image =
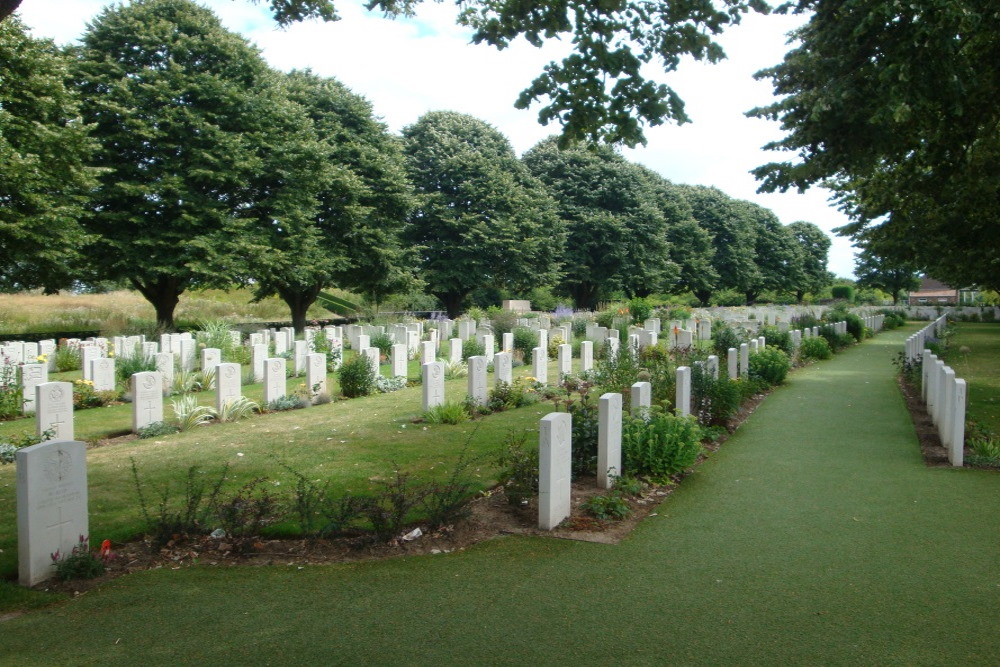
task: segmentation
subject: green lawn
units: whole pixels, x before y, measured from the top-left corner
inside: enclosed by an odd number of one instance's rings
[[[968,388],[967,403],[967,418],[995,433],[1000,433],[1000,323],[973,323],[959,322],[954,324],[957,334],[952,338],[944,358],[955,371],[957,376],[966,380]]]
[[[4,624],[3,662],[16,665],[83,664],[595,664],[994,665],[1000,648],[995,620],[1000,616],[1000,475],[986,471],[925,468],[890,362],[914,327],[909,326],[791,375],[723,447],[625,541],[615,546],[510,536],[452,554],[330,566],[159,570],[123,577],[78,599],[9,620]]]

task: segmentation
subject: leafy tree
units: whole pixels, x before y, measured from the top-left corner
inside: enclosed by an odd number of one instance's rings
[[[917,270],[911,265],[901,264],[880,256],[869,248],[862,247],[855,260],[855,274],[858,286],[880,289],[892,295],[894,305],[898,304],[901,292],[919,288],[920,281]]]
[[[544,183],[558,203],[559,215],[566,221],[568,234],[564,259],[564,273],[560,288],[573,298],[578,308],[595,308],[601,294],[621,290],[629,296],[644,296],[670,288],[678,278],[678,267],[671,261],[666,237],[667,221],[653,188],[648,170],[628,162],[612,149],[593,145],[583,145],[568,149],[560,149],[556,140],[551,138],[539,143],[523,155],[524,164]]]
[[[274,18],[279,25],[286,26],[295,22],[313,18],[318,18],[328,21],[337,19],[334,9],[332,0],[267,0]],[[0,0],[0,21],[3,21],[19,8],[23,0]],[[256,5],[260,0],[252,0]]]
[[[746,209],[748,223],[754,227],[754,263],[757,269],[753,280],[746,285],[744,292],[748,304],[753,304],[763,291],[787,292],[795,290],[803,276],[803,250],[788,228],[784,227],[773,212],[763,207],[748,201],[740,201],[740,205]]]
[[[374,118],[370,103],[333,79],[302,71],[284,75],[284,93],[306,118],[294,122],[309,129],[309,139],[315,161],[303,182],[318,178],[319,186],[313,193],[286,186],[277,190],[291,194],[290,210],[298,206],[303,216],[286,221],[289,211],[286,207],[282,224],[269,224],[269,213],[259,217],[260,242],[265,249],[261,258],[254,258],[246,268],[258,299],[276,293],[290,306],[294,326],[300,331],[306,325],[306,313],[324,287],[335,285],[375,296],[406,289],[413,281],[409,259],[400,246],[399,233],[413,200],[399,141],[388,133],[384,125]],[[286,167],[263,170],[284,180],[291,169],[304,167],[303,159],[288,151],[297,128],[293,125],[276,134],[272,155],[287,153]]]
[[[459,112],[430,112],[402,131],[409,175],[417,194],[417,206],[408,223],[403,237],[419,250],[420,276],[426,281],[428,291],[441,300],[451,317],[458,315],[467,296],[476,288],[488,286],[523,292],[535,286],[551,284],[559,277],[559,258],[564,237],[563,226],[546,191],[517,158],[507,138],[485,122]]]
[[[89,26],[77,55],[76,76],[84,100],[83,113],[100,145],[94,162],[104,169],[83,224],[98,238],[90,252],[100,255],[97,279],[127,279],[154,307],[160,327],[173,327],[173,312],[181,293],[193,286],[225,286],[231,282],[244,256],[260,256],[260,247],[247,247],[248,230],[270,205],[282,205],[280,193],[265,191],[278,185],[281,174],[269,174],[270,186],[261,178],[262,170],[276,165],[274,123],[283,107],[276,93],[273,76],[256,49],[239,36],[225,30],[211,12],[187,0],[140,0],[129,5],[106,8]],[[292,171],[289,179],[303,176],[302,171]]]
[[[679,188],[691,207],[693,216],[700,226],[710,234],[715,251],[712,264],[719,277],[715,284],[699,286],[693,293],[706,306],[715,290],[733,290],[745,294],[754,289],[761,280],[756,263],[756,229],[750,219],[750,209],[742,202],[731,198],[716,188],[703,186],[681,185]]]
[[[681,293],[712,288],[719,277],[711,262],[715,253],[710,233],[699,226],[692,213],[690,205],[680,190],[672,183],[654,171],[640,166],[640,170],[647,178],[654,195],[656,204],[666,220],[666,236],[669,258],[677,267],[679,274],[675,282],[666,290],[671,293]]]
[[[828,254],[831,243],[830,238],[815,224],[803,221],[790,223],[787,227],[802,249],[802,268],[801,275],[795,289],[797,301],[801,303],[806,292],[816,293],[824,289],[829,283],[829,274],[827,270]]]
[[[95,147],[80,117],[78,100],[65,85],[69,61],[50,42],[30,38],[19,20],[14,18],[0,24],[0,181],[0,290],[15,290],[42,287],[49,291],[69,285],[73,279],[72,265],[78,260],[85,233],[78,223],[88,191],[93,186],[94,173],[84,165]]]
[[[990,0],[927,0],[912,3],[802,0],[794,5],[797,12],[813,12],[809,22],[793,36],[800,42],[780,64],[757,75],[772,80],[779,102],[751,111],[750,115],[780,120],[787,135],[767,148],[795,153],[797,160],[766,164],[754,170],[764,191],[802,190],[815,185],[829,187],[852,222],[838,230],[893,264],[916,266],[954,284],[1000,285],[1000,225],[1000,107],[996,102],[1000,93],[1000,13]]]

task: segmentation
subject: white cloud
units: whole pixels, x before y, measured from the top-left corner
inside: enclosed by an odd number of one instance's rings
[[[280,31],[268,17],[266,7],[243,0],[212,0],[203,3],[218,14],[225,25],[258,45],[269,62],[278,69],[307,68],[336,78],[367,98],[393,131],[399,131],[428,111],[446,109],[467,113],[486,120],[507,135],[519,153],[558,130],[537,124],[537,107],[521,112],[512,107],[517,96],[549,61],[558,59],[569,49],[566,43],[552,42],[537,50],[522,40],[500,53],[487,45],[470,45],[470,32],[454,24],[455,10],[451,3],[420,4],[416,18],[394,21],[366,11],[355,3],[337,2],[342,21],[334,23],[306,22]],[[778,63],[787,49],[785,34],[801,22],[801,17],[748,15],[738,27],[730,29],[720,38],[729,58],[715,66],[686,60],[677,72],[668,74],[651,70],[653,76],[676,89],[686,103],[692,124],[649,128],[647,147],[624,152],[628,158],[645,164],[675,182],[714,185],[733,197],[750,200],[772,209],[785,224],[801,219],[812,222],[828,232],[848,220],[828,204],[825,191],[759,195],[749,169],[783,157],[760,150],[764,144],[780,137],[778,124],[745,117],[743,112],[772,100],[770,83],[752,80],[754,72]],[[21,15],[35,33],[65,43],[76,39],[106,2],[101,0],[24,0]],[[829,269],[840,275],[853,274],[853,251],[848,240],[832,235]]]

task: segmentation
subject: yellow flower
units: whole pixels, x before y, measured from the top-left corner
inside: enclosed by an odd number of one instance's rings
[[[36,358],[36,362],[43,363],[47,361],[47,355],[43,354],[39,354]]]

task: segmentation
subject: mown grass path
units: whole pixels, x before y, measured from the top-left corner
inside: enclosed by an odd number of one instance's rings
[[[828,362],[797,372],[765,402],[737,434],[623,543],[612,546],[543,539],[503,538],[460,553],[339,566],[163,570],[125,577],[76,601],[34,612],[0,625],[0,661],[4,664],[542,664],[882,664],[921,665],[995,664],[1000,651],[1000,476],[992,472],[925,468],[890,363],[905,334],[889,332]]]

